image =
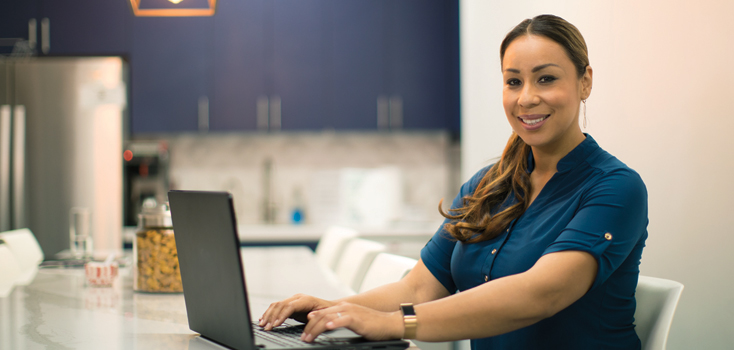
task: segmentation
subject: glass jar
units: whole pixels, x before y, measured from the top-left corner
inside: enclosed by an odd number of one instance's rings
[[[166,204],[144,207],[139,217],[138,227],[133,245],[133,289],[136,291],[158,293],[178,293],[183,292],[176,246],[170,211],[167,202]]]

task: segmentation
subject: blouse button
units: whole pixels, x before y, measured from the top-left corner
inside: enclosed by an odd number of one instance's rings
[[[497,251],[497,249],[493,249],[491,252],[491,254],[493,254],[494,255]]]
[[[484,277],[484,281],[487,282],[488,281],[488,277],[486,274]]]
[[[606,240],[610,240],[612,239],[612,235],[609,233],[605,233],[604,237]]]

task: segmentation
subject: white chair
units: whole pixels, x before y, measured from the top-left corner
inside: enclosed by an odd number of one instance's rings
[[[383,285],[399,281],[410,272],[417,262],[417,260],[410,258],[389,253],[380,253],[375,258],[366,273],[359,289],[360,293],[370,290]]]
[[[15,257],[12,252],[3,241],[0,241],[0,298],[6,297],[11,293],[16,282],[21,272]]]
[[[0,233],[0,240],[4,241],[9,249],[13,254],[20,269],[20,275],[14,284],[18,285],[26,285],[30,283],[37,273],[39,264],[43,261],[44,255],[36,239],[29,229],[25,228]]]
[[[684,287],[681,283],[670,280],[645,276],[639,276],[635,297],[637,302],[637,306],[634,317],[635,321],[636,331],[641,341],[643,350],[665,350],[669,332],[677,305]]]
[[[338,262],[335,271],[338,278],[347,286],[355,291],[360,290],[360,286],[365,275],[376,255],[386,250],[385,245],[374,241],[357,238],[348,242],[341,257]]]
[[[359,233],[355,230],[350,228],[338,226],[329,227],[320,239],[315,251],[316,256],[318,261],[333,271],[340,257],[347,242],[357,237]]]

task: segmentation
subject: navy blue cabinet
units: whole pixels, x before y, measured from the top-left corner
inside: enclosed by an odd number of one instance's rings
[[[153,133],[191,131],[208,128],[209,100],[211,93],[211,60],[213,48],[213,17],[138,17],[134,19],[133,42],[130,58],[131,72],[131,133]]]
[[[38,7],[37,2],[32,0],[26,1],[4,1],[0,8],[0,38],[7,39],[19,39],[28,40],[29,30],[28,20],[37,17]],[[3,46],[0,46],[0,53],[8,53],[12,52],[14,40],[3,40]]]
[[[39,0],[38,13],[38,31],[39,45],[48,45],[48,49],[45,53],[39,48],[38,52],[53,55],[125,55],[129,50],[129,40],[130,24],[133,17],[127,1],[107,0]],[[48,36],[44,38],[44,31],[47,31]],[[47,38],[48,42],[44,42]]]
[[[217,131],[266,130],[348,130],[445,129],[458,131],[459,117],[458,48],[458,0],[218,0],[214,17],[134,17],[126,0],[31,0],[11,2],[0,7],[0,38],[29,38],[28,19],[35,18],[37,22],[37,53],[42,54],[41,45],[48,44],[48,55],[123,55],[130,61],[130,115],[132,134],[157,133],[206,130]],[[43,28],[48,29],[48,41],[42,42]]]
[[[214,95],[212,99],[211,130],[298,130],[321,129],[329,127],[327,93],[325,86],[327,79],[327,63],[326,56],[329,30],[324,17],[328,2],[321,0],[260,0],[248,1],[224,0],[219,3],[215,23],[214,78]]]
[[[333,27],[331,54],[331,109],[333,125],[336,129],[378,129],[382,130],[447,129],[458,131],[458,5],[457,1],[433,0],[357,0],[353,1],[335,1],[331,16]]]
[[[210,130],[220,131],[239,130],[257,130],[257,100],[261,97],[268,98],[267,81],[270,75],[266,68],[271,46],[267,28],[272,25],[272,20],[264,14],[270,13],[268,0],[219,0],[217,4],[217,12],[214,18],[214,47],[212,61],[213,94],[210,99]]]
[[[401,123],[405,129],[444,129],[448,127],[452,118],[458,119],[456,112],[456,104],[458,81],[452,80],[452,70],[458,70],[458,64],[452,65],[452,60],[458,56],[458,45],[454,45],[454,40],[458,40],[458,19],[457,7],[454,2],[442,0],[401,0],[389,2],[390,29],[389,52],[389,96],[396,96],[398,105],[391,109],[401,109]]]
[[[328,36],[331,32],[327,20],[327,13],[331,2],[320,0],[281,0],[270,2],[273,6],[272,65],[269,70],[272,83],[271,90],[275,100],[274,108],[280,108],[281,130],[318,130],[330,127],[328,112],[329,101],[326,87],[328,71],[327,53],[328,49]]]
[[[0,7],[0,38],[21,38],[25,40],[36,40],[35,52],[40,55],[123,55],[129,51],[129,30],[132,14],[126,1],[100,0],[25,0],[21,1],[5,1]],[[35,24],[29,30],[29,20],[35,20]],[[5,47],[2,52],[10,52],[11,47]]]
[[[270,0],[241,2],[222,0],[215,21],[216,42],[214,71],[215,89],[212,106],[211,125],[213,130],[247,130],[260,129],[307,130],[450,129],[458,132],[458,2],[441,0]]]
[[[388,2],[380,0],[356,0],[352,1],[335,1],[330,13],[332,26],[331,45],[329,52],[330,74],[330,82],[327,88],[331,96],[330,113],[331,125],[338,130],[373,130],[378,128],[378,115],[387,111],[378,111],[378,99],[388,93],[387,67],[390,61],[387,45],[390,32],[388,27],[387,6]]]

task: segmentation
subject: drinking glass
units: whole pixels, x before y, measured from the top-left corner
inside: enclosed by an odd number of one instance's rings
[[[89,209],[81,207],[73,207],[70,212],[70,249],[71,253],[74,258],[92,258],[93,246],[91,231],[91,214]]]

